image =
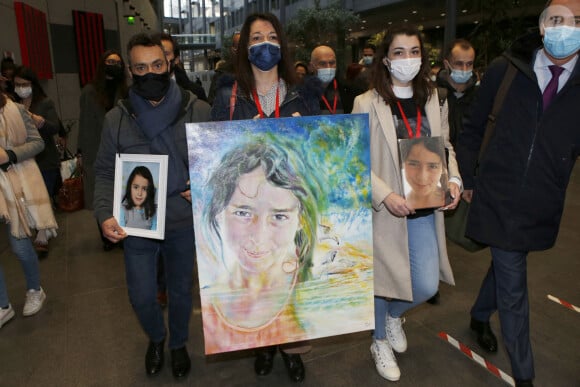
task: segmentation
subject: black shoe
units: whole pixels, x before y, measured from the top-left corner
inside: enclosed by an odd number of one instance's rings
[[[533,387],[532,380],[516,380],[515,382],[515,386],[518,387]]]
[[[470,328],[477,334],[477,342],[482,349],[489,353],[497,352],[497,341],[496,337],[492,331],[489,322],[482,322],[471,318]]]
[[[191,362],[186,347],[184,347],[172,350],[171,349],[171,354],[172,372],[174,377],[178,379],[187,376],[191,368]]]
[[[440,298],[440,294],[438,290],[437,293],[432,297],[426,301],[428,303],[432,305],[438,305],[439,303]]]
[[[299,354],[288,354],[282,351],[281,350],[281,354],[287,369],[290,379],[294,382],[302,382],[305,377],[305,369],[303,363]]]
[[[276,351],[277,347],[267,347],[265,348],[261,348],[256,351],[256,357],[254,367],[256,374],[262,376],[268,375],[272,371],[273,365],[273,361]]]
[[[147,351],[145,361],[146,371],[148,375],[155,375],[159,373],[163,366],[164,360],[164,340],[158,343],[150,342]]]

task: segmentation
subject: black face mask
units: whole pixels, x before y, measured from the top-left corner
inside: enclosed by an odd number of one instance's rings
[[[108,76],[112,78],[113,79],[118,80],[122,78],[123,72],[124,70],[122,66],[118,65],[105,65],[104,71],[106,76]]]
[[[133,81],[132,90],[138,95],[148,100],[158,102],[165,96],[170,86],[171,81],[169,72],[158,74],[150,73],[140,76],[133,74]]]

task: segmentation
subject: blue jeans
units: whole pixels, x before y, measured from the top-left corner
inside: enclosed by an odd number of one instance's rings
[[[506,251],[498,248],[491,247],[492,263],[481,286],[479,294],[471,311],[471,316],[478,321],[488,322],[494,311],[498,311],[504,344],[510,358],[513,375],[515,379],[524,380],[533,379],[535,374],[534,370],[533,357],[529,335],[529,308],[527,282],[527,252]]]
[[[386,334],[385,326],[387,313],[392,317],[399,318],[406,311],[424,302],[430,298],[437,292],[439,279],[439,253],[435,225],[435,216],[432,214],[427,216],[407,220],[408,238],[410,266],[412,287],[413,301],[391,300],[375,296],[374,300],[375,312],[375,330],[373,335],[374,339],[386,339]]]
[[[141,325],[150,340],[157,343],[165,339],[166,331],[162,309],[157,301],[157,259],[159,254],[163,255],[167,282],[168,303],[169,349],[183,348],[188,339],[188,329],[192,308],[193,267],[194,263],[194,246],[193,227],[178,231],[166,231],[164,240],[156,240],[130,236],[124,240],[124,250],[127,286],[130,301]]]
[[[19,239],[14,237],[10,232],[10,225],[5,225],[7,231],[9,236],[9,241],[13,252],[19,260],[25,275],[27,289],[40,289],[39,268],[37,254],[30,239],[27,237]],[[0,307],[8,306],[9,302],[4,275],[0,266]]]

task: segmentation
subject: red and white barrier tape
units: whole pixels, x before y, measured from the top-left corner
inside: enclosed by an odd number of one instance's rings
[[[462,343],[456,340],[444,332],[440,332],[439,337],[446,341],[453,346],[458,349],[462,352],[468,357],[480,365],[485,368],[490,372],[497,377],[501,379],[511,386],[516,386],[513,378],[473,351],[468,347]]]
[[[563,300],[558,298],[551,295],[547,295],[547,298],[554,302],[558,303],[567,308],[577,312],[580,313],[580,308]]]

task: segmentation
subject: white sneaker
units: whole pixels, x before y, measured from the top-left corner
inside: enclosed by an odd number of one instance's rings
[[[12,307],[10,303],[6,309],[0,308],[0,328],[14,317],[15,313],[13,308]]]
[[[407,349],[407,342],[405,333],[401,325],[405,322],[405,318],[396,318],[392,317],[387,314],[386,319],[386,324],[385,324],[387,339],[389,343],[393,350],[399,353],[404,353]]]
[[[46,294],[41,287],[39,291],[31,289],[27,291],[26,296],[25,302],[23,310],[23,316],[30,316],[35,314],[41,309],[46,298]]]
[[[384,378],[390,381],[398,381],[400,378],[400,370],[393,352],[387,340],[378,340],[374,339],[370,349],[371,353],[375,362],[376,368],[379,374]]]

